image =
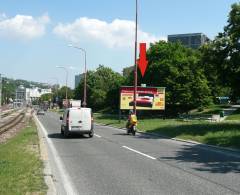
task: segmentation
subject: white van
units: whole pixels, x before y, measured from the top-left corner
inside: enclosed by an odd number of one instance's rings
[[[61,129],[61,134],[62,134],[66,137],[72,132],[78,132],[82,134],[87,134],[90,136],[88,137],[93,137],[94,133],[93,128],[93,119],[92,112],[91,108],[80,108],[74,107],[76,108],[67,108],[64,113],[63,117],[60,117],[60,120],[62,120]]]

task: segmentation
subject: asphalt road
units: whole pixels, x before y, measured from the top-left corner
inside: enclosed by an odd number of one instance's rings
[[[53,170],[57,185],[58,194],[69,194],[74,193],[87,195],[94,194],[100,195],[115,194],[119,195],[154,194],[240,194],[240,156],[227,155],[223,152],[203,147],[196,145],[142,134],[138,134],[134,137],[126,134],[123,130],[103,126],[95,125],[95,136],[92,138],[75,134],[67,139],[63,138],[60,134],[60,123],[58,114],[49,112],[42,116],[37,116],[46,130],[55,152],[50,152],[50,157]],[[56,166],[56,158],[52,157],[57,154],[57,159],[61,162],[62,166]],[[59,169],[65,169],[62,176]],[[72,188],[73,191],[69,192]]]

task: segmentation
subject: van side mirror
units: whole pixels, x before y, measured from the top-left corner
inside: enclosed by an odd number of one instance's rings
[[[63,118],[64,117],[60,116],[60,120],[63,120]]]

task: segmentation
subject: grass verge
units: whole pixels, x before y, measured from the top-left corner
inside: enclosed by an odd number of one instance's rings
[[[39,144],[37,132],[35,124],[31,121],[28,126],[24,129],[17,135],[4,144],[0,144],[0,194],[9,195],[32,194],[36,194],[40,195],[45,193],[46,195],[47,187],[44,181],[43,172],[43,164],[40,159],[39,148]]]
[[[196,141],[202,143],[208,144],[225,147],[235,148],[240,149],[240,122],[227,122],[217,123],[202,121],[190,121],[186,122],[173,119],[165,119],[167,120],[159,119],[143,119],[138,121],[138,129],[141,131],[148,132],[157,133],[168,136],[172,138],[177,138]],[[94,118],[96,122],[101,123],[108,125],[112,125],[118,127],[125,127],[126,121],[119,122],[117,115],[106,115],[98,113],[99,114],[94,114]]]

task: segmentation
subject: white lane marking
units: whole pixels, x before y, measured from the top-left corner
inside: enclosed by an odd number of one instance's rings
[[[99,135],[98,135],[95,133],[94,135],[99,138],[103,137]]]
[[[107,126],[103,124],[96,124],[95,122],[95,125],[102,127],[104,127],[116,130],[121,131],[127,132],[126,131],[126,129],[121,129],[117,127]]]
[[[156,158],[149,155],[143,153],[139,151],[133,149],[126,146],[121,146],[124,148],[139,154],[149,158],[153,160],[156,160]]]
[[[73,184],[71,180],[71,178],[67,172],[65,167],[61,160],[61,159],[51,139],[48,138],[48,134],[46,130],[42,124],[36,116],[35,114],[34,116],[35,118],[42,131],[43,132],[50,149],[52,153],[56,164],[61,177],[62,178],[63,186],[67,194],[70,194],[77,195],[78,193]]]

